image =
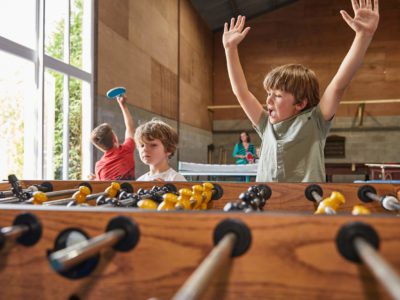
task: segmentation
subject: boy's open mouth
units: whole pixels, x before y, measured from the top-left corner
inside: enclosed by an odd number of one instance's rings
[[[274,110],[270,109],[268,109],[268,115],[271,117],[276,117],[276,112]]]

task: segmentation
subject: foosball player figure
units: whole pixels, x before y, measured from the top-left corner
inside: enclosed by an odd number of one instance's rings
[[[213,184],[209,182],[205,182],[204,184],[203,182],[203,194],[202,192],[203,200],[200,209],[206,210],[207,209],[212,209],[213,207],[213,201],[210,200],[216,200],[220,199],[223,195],[223,190],[221,186],[217,184]]]
[[[369,209],[362,205],[355,205],[352,210],[352,215],[370,215],[371,213]]]
[[[146,193],[142,193],[144,194],[140,195],[141,200],[137,204],[139,208],[150,209],[157,209],[158,205],[163,201],[163,195],[167,193],[175,193],[176,191],[176,187],[172,184],[165,184],[165,185],[161,187],[157,186],[153,186],[151,190]]]
[[[260,201],[261,202],[257,204],[257,207],[261,210],[263,210],[263,208],[265,205],[267,201],[271,196],[272,192],[269,186],[265,185],[257,185],[249,187],[248,191],[250,194],[250,198],[259,199]],[[255,198],[252,194],[255,194],[256,196]]]
[[[333,191],[335,192],[332,192],[330,197],[325,199],[320,202],[317,209],[314,214],[325,214],[332,215],[336,214],[337,211],[340,206],[345,203],[345,199],[343,195],[339,192]]]
[[[212,198],[214,185],[212,183],[206,182],[207,183],[203,183],[203,190],[202,195],[203,199],[201,204],[200,209],[205,210],[207,210],[212,204],[212,202],[210,202],[211,198]]]
[[[266,202],[270,197],[272,193],[270,188],[265,185],[258,185],[249,187],[248,191],[241,193],[239,197],[240,201],[229,202],[224,206],[224,211],[238,211],[240,210],[246,212],[262,211],[264,206]]]
[[[262,201],[255,193],[246,191],[248,192],[241,193],[239,197],[240,200],[245,204],[244,207],[244,212],[249,212],[258,211],[262,211],[261,206],[264,206],[264,204],[262,204]]]
[[[175,207],[178,201],[178,196],[172,193],[167,193],[163,195],[163,200],[158,206],[157,210],[161,211],[162,210],[176,210],[176,208]]]
[[[68,206],[81,205],[85,203],[86,203],[86,199],[89,194],[90,196],[91,190],[86,186],[80,186],[78,190],[73,194],[71,198],[75,199],[73,200],[66,205]]]
[[[191,190],[186,188],[183,188],[179,190],[179,194],[178,201],[175,207],[176,207],[177,210],[190,210],[191,208],[191,206],[190,199],[192,195],[192,191]]]
[[[137,206],[140,208],[148,210],[156,210],[159,204],[159,203],[151,199],[143,199],[139,201],[138,200]]]
[[[40,205],[49,200],[46,194],[42,192],[36,191],[38,192],[34,192],[31,199],[29,200],[27,201],[35,205]]]
[[[231,201],[227,203],[226,203],[223,209],[226,212],[239,211],[244,212],[247,206],[247,205],[245,202],[241,201]]]
[[[203,186],[199,185],[195,185],[193,186],[192,187],[192,195],[190,199],[191,209],[195,210],[200,209],[201,206],[203,201],[203,190],[204,190]]]

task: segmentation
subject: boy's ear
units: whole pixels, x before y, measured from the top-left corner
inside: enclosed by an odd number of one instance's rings
[[[308,103],[308,99],[306,98],[304,99],[299,103],[296,103],[295,106],[298,111],[302,111],[307,105]]]

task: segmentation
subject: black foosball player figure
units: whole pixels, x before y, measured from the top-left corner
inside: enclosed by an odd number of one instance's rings
[[[224,207],[224,211],[242,211],[247,212],[262,211],[264,207],[266,202],[270,197],[272,193],[270,188],[266,185],[257,185],[249,187],[248,191],[241,193],[239,197],[239,201],[228,202]]]

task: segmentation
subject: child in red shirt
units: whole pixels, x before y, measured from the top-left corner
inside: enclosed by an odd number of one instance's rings
[[[120,145],[117,137],[110,124],[106,123],[101,124],[92,131],[91,138],[92,143],[100,150],[105,153],[96,164],[95,169],[95,180],[134,180],[135,172],[134,152],[135,148],[134,138],[134,133],[135,129],[131,113],[130,113],[126,103],[127,97],[123,96],[116,99],[120,107],[123,114],[124,122],[126,127],[124,144]]]

